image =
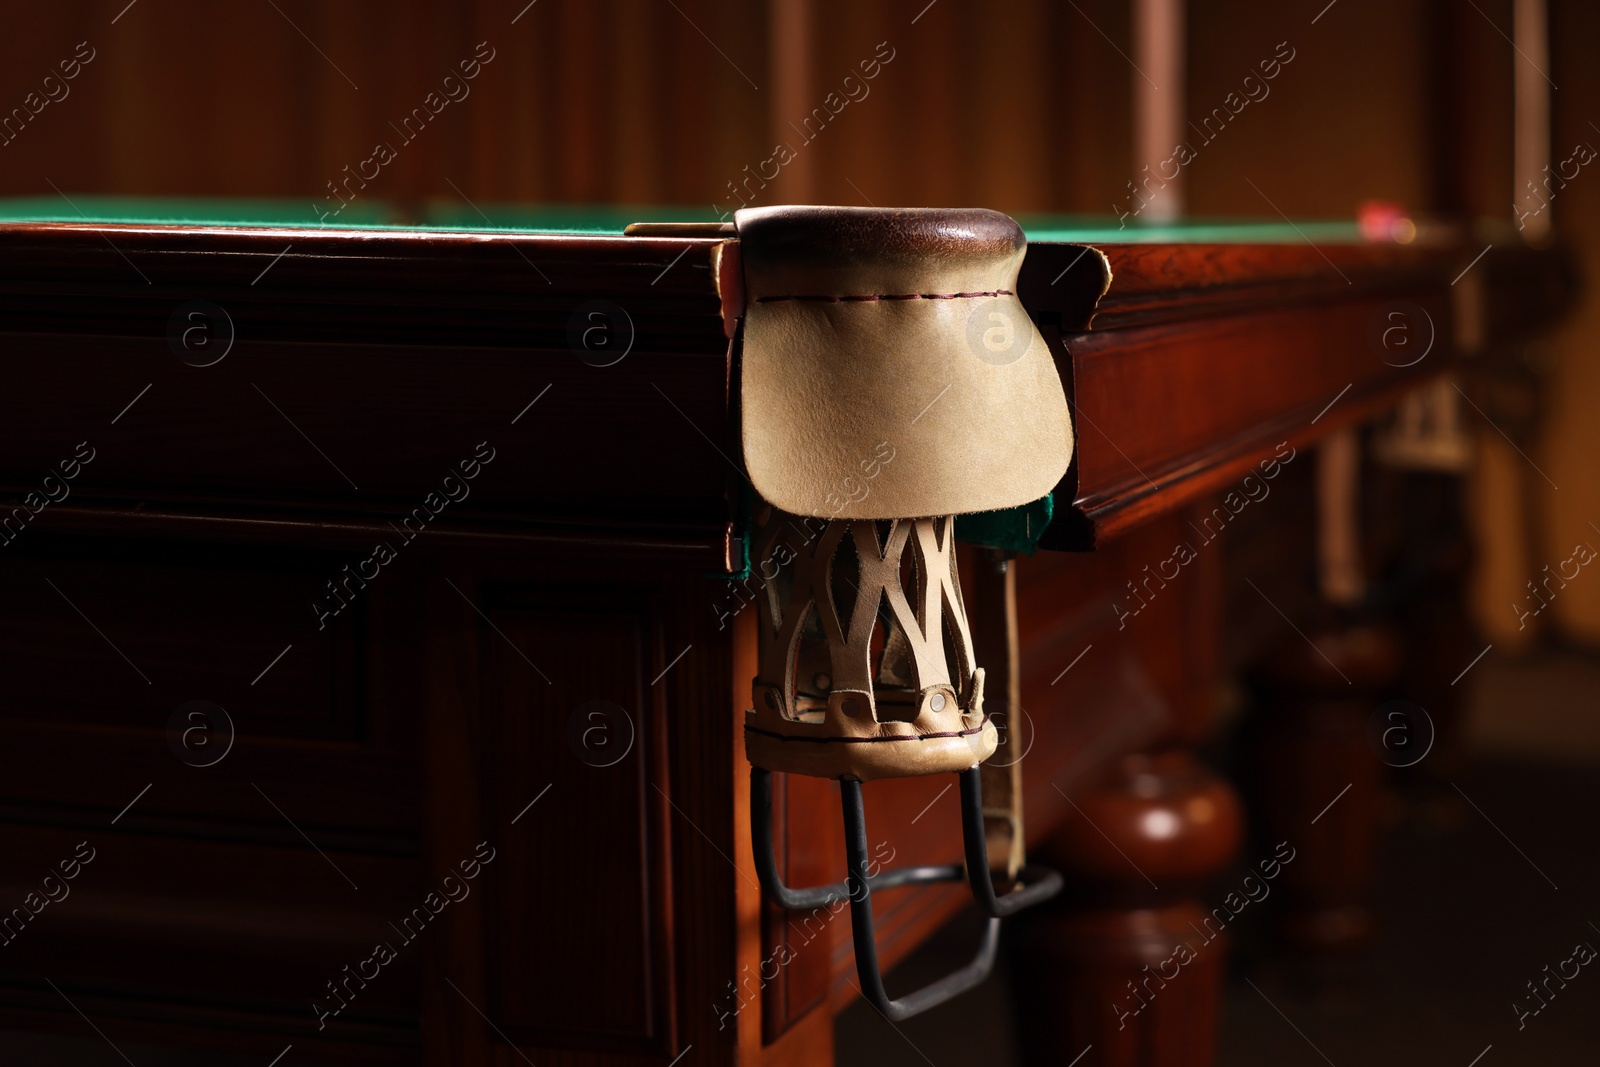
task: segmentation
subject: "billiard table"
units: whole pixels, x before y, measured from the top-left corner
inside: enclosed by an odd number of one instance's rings
[[[207,1062],[359,1063],[728,1064],[831,1062],[833,1016],[858,996],[846,920],[786,914],[761,898],[750,849],[749,786],[740,732],[756,660],[738,418],[739,233],[686,210],[359,203],[327,227],[300,204],[62,198],[0,203],[0,459],[6,750],[0,810],[0,1027],[123,1044],[206,1050]],[[1467,351],[1550,317],[1563,291],[1552,255],[1447,225],[1366,237],[1354,222],[1197,222],[1133,229],[1091,219],[1021,219],[1030,241],[1016,291],[1050,349],[1071,405],[1077,447],[1034,552],[962,551],[980,648],[1020,704],[1009,751],[1026,750],[1026,836],[1067,875],[1067,900],[1030,935],[1027,1009],[1052,1015],[1063,1062],[1209,1064],[1223,951],[1187,966],[1185,994],[1121,1026],[1113,998],[1171,949],[1171,928],[1204,913],[1211,880],[1238,857],[1245,819],[1233,787],[1193,755],[1210,730],[1225,627],[1225,574],[1206,517],[1247,478],[1298,461],[1323,435],[1379,418]],[[913,777],[868,790],[874,841],[902,862],[951,863],[962,853],[948,785]],[[798,883],[842,877],[835,785],[796,777],[775,788],[780,863]],[[879,906],[880,955],[890,967],[968,904],[963,888],[888,891]],[[1007,618],[1014,620],[1016,663],[1005,665]]]

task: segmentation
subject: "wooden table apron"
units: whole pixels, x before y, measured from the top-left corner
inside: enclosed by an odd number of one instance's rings
[[[6,1016],[67,1030],[76,1024],[41,975],[123,1035],[253,1048],[261,1033],[355,1062],[380,1062],[422,1039],[427,1061],[516,1062],[503,1038],[551,1063],[667,1062],[691,1044],[716,1063],[822,1056],[828,1012],[853,998],[847,936],[830,937],[824,965],[798,965],[767,1000],[769,1047],[738,976],[768,955],[749,861],[739,725],[754,661],[745,593],[721,579],[742,528],[730,364],[713,240],[11,223],[0,227],[0,482],[18,499],[86,440],[95,460],[6,547],[0,627],[30,668],[2,712],[12,733],[1,788],[8,850],[46,861],[61,834],[103,843],[105,876],[0,958]],[[1047,546],[1104,553],[1103,560],[1045,552],[1020,564],[1024,705],[1045,722],[1026,783],[1030,837],[1045,838],[1071,811],[1051,777],[1081,753],[1082,735],[1057,723],[1105,720],[1106,708],[1054,706],[1048,678],[1099,634],[1116,662],[1146,647],[1116,640],[1105,601],[1183,507],[1232,484],[1273,450],[1372,415],[1449,361],[1458,250],[1367,246],[1120,244],[1031,247],[1019,291],[1052,346],[1075,413],[1079,444]],[[498,850],[477,888],[323,1027],[307,1005],[421,899],[481,841]],[[873,831],[946,863],[961,852],[953,810],[911,824],[937,786],[869,790]],[[238,728],[237,751],[208,772],[173,760],[167,726],[173,708],[196,697],[226,706]],[[883,959],[890,966],[964,903],[960,888],[899,895],[879,908]],[[1439,356],[1404,370],[1386,364],[1370,342],[1372,322],[1398,300],[1427,311]],[[836,801],[824,782],[791,789],[785,813],[791,859],[836,854]],[[223,308],[233,344],[220,363],[193,367],[173,343],[173,315],[191,300]],[[631,345],[613,366],[586,364],[579,336],[591,305],[626,312]],[[494,459],[412,539],[396,526],[485,443]],[[386,540],[397,555],[330,617],[327,583]],[[628,750],[613,764],[585,739],[586,712],[604,704],[627,714],[604,724]],[[44,578],[118,638],[141,679],[54,597]],[[215,982],[219,962],[248,958],[249,978]],[[153,787],[113,828],[108,821],[146,781]],[[1139,641],[1186,640],[1160,623]],[[325,851],[307,850],[285,812]]]

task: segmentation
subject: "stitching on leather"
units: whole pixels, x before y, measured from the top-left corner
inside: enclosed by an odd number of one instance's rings
[[[923,734],[870,737],[808,737],[782,734],[747,724],[743,729],[783,741],[793,741],[811,743],[871,743],[913,741],[970,736],[981,732],[989,720],[986,712],[980,725],[972,729],[954,732],[939,732]]]
[[[968,299],[1015,295],[1014,291],[1001,289],[992,291],[962,292],[945,294],[935,293],[846,295],[804,295],[764,296],[756,298],[757,303],[791,301],[830,302],[869,302],[887,300],[910,300],[914,299],[937,300]]]

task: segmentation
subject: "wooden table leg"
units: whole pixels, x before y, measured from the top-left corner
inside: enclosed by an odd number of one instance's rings
[[[1205,1067],[1212,1064],[1227,941],[1227,910],[1214,918],[1200,897],[1200,888],[1231,862],[1241,835],[1241,808],[1230,785],[1184,749],[1125,757],[1096,785],[1078,791],[1073,801],[1078,810],[1039,853],[1069,877],[1067,898],[1014,921],[1010,943],[1026,1063],[1069,1063],[1088,1047],[1077,1067]]]
[[[1304,617],[1269,650],[1253,680],[1257,698],[1250,748],[1256,777],[1259,820],[1269,839],[1303,843],[1303,858],[1285,871],[1275,911],[1278,937],[1306,961],[1332,959],[1365,945],[1373,932],[1369,898],[1376,862],[1379,807],[1384,768],[1368,737],[1375,711],[1395,694],[1402,649],[1401,635],[1370,606],[1361,509],[1361,445],[1354,428],[1330,434],[1317,448],[1317,555],[1320,599],[1309,620]]]
[[[1324,625],[1302,624],[1312,646],[1298,637],[1280,647],[1255,682],[1257,705],[1251,748],[1257,786],[1255,812],[1269,840],[1290,840],[1300,847],[1301,859],[1285,869],[1275,906],[1275,930],[1282,944],[1303,956],[1337,955],[1363,947],[1373,933],[1369,899],[1375,869],[1380,804],[1385,768],[1372,749],[1368,731],[1375,710],[1394,689],[1402,645],[1393,628],[1380,623],[1332,622]]]

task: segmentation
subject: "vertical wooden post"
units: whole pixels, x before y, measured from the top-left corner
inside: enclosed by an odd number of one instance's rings
[[[1136,0],[1133,11],[1134,184],[1142,187],[1148,172],[1165,185],[1158,185],[1155,197],[1141,214],[1141,222],[1170,222],[1184,215],[1183,178],[1181,170],[1171,178],[1160,172],[1160,163],[1173,155],[1176,146],[1187,138],[1183,136],[1185,101],[1185,0]]]
[[[1527,183],[1539,189],[1550,159],[1551,111],[1547,0],[1513,0],[1513,38],[1517,57],[1514,66],[1514,121],[1513,130],[1514,152],[1513,194],[1514,203],[1531,194]],[[1530,243],[1539,244],[1549,240],[1552,227],[1552,206],[1523,220],[1522,234]]]
[[[1098,629],[1093,639],[1102,672],[1093,683],[1085,673],[1068,676],[1080,685],[1033,691],[1036,724],[1095,714],[1082,700],[1113,700],[1118,720],[1144,718],[1149,728],[1122,735],[1125,745],[1145,737],[1140,751],[1114,759],[1092,758],[1099,770],[1089,782],[1041,764],[1029,773],[1053,777],[1068,809],[1058,831],[1035,848],[1035,859],[1062,872],[1067,884],[1060,898],[1009,920],[1007,935],[1025,1062],[1098,1067],[1209,1067],[1213,1064],[1230,932],[1212,918],[1207,903],[1224,894],[1210,885],[1235,857],[1242,837],[1242,809],[1231,786],[1197,759],[1192,749],[1207,732],[1210,687],[1217,662],[1207,647],[1220,605],[1214,595],[1221,557],[1205,553],[1188,565],[1193,569],[1149,604],[1135,626]],[[1148,548],[1182,538],[1186,514],[1158,519],[1129,543],[1109,545],[1095,562],[1108,592]],[[1085,738],[1087,752],[1107,743],[1106,733]],[[1030,586],[1022,582],[1026,619]]]
[[[1364,946],[1373,932],[1369,898],[1376,860],[1378,803],[1384,768],[1368,742],[1369,719],[1383,700],[1394,695],[1401,658],[1401,641],[1391,624],[1370,618],[1362,606],[1367,598],[1367,577],[1361,554],[1361,450],[1357,429],[1349,428],[1333,432],[1317,446],[1317,570],[1322,609],[1316,618],[1301,621],[1271,651],[1254,677],[1258,708],[1252,747],[1260,793],[1259,818],[1271,839],[1304,842],[1299,861],[1285,868],[1276,912],[1279,937],[1308,959],[1325,959]]]
[[[790,124],[807,114],[816,102],[811,99],[811,71],[814,53],[809,0],[771,0],[769,11],[769,57],[772,86],[770,98],[769,129],[772,144],[788,143],[796,136]],[[774,202],[804,204],[813,202],[816,192],[814,153],[800,151],[783,169],[781,180],[782,195]]]

